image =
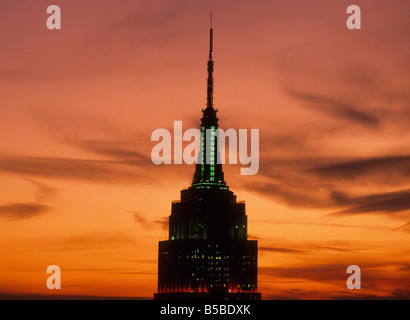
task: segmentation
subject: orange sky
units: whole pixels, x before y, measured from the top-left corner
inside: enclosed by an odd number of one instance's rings
[[[167,222],[172,200],[178,200],[180,190],[189,186],[195,166],[181,165],[153,165],[149,154],[155,143],[150,141],[151,132],[158,128],[173,128],[173,121],[182,120],[185,129],[197,127],[205,103],[210,9],[214,11],[215,103],[222,128],[260,129],[260,172],[254,176],[240,176],[238,166],[224,166],[226,181],[239,198],[246,201],[250,238],[259,240],[259,287],[264,299],[282,299],[410,297],[410,157],[409,30],[409,1],[393,0],[354,1],[362,10],[362,31],[349,31],[346,27],[346,8],[353,2],[336,0],[242,1],[137,1],[133,0],[37,1],[20,0],[0,2],[0,295],[65,295],[151,298],[156,289],[157,254],[158,242],[167,238]],[[51,31],[46,28],[46,8],[53,3],[61,6],[63,30]],[[354,263],[362,269],[362,289],[353,291],[346,289],[346,268]],[[50,292],[46,286],[48,265],[59,265],[62,271],[62,291]]]

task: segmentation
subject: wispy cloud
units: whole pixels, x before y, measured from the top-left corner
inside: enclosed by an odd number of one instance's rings
[[[47,295],[27,293],[6,293],[8,292],[0,293],[0,300],[146,300],[148,297],[139,297],[137,296],[133,297],[121,296],[108,296],[86,295],[73,295],[53,294]],[[65,287],[69,287],[66,284]]]
[[[410,222],[408,222],[394,229],[396,232],[396,230],[403,231],[410,233]]]
[[[305,251],[303,250],[287,248],[273,247],[261,246],[263,247],[259,247],[258,250],[264,252],[270,252],[287,253],[293,254],[298,253],[305,253]]]
[[[157,219],[153,221],[149,221],[149,220],[145,218],[143,214],[139,212],[131,211],[132,216],[133,214],[133,219],[140,225],[145,228],[153,229],[157,229],[158,227],[165,230],[168,229],[168,217],[164,217],[160,219]]]
[[[410,157],[406,155],[399,155],[395,156],[388,156],[361,158],[351,158],[347,160],[322,157],[318,158],[279,159],[275,160],[267,158],[261,163],[259,179],[253,182],[247,182],[245,188],[271,198],[292,207],[325,209],[333,211],[334,215],[366,213],[383,213],[390,214],[410,210],[409,184],[410,172]],[[358,188],[368,188],[367,194],[363,195],[363,191],[354,191]]]
[[[152,164],[150,154],[149,152],[140,151],[137,147],[133,145],[132,141],[73,141],[68,144],[79,147],[84,150],[87,150],[95,153],[101,155],[109,156],[110,158],[125,161],[129,163],[133,163],[136,165],[145,165]]]
[[[13,219],[19,220],[22,219],[26,219],[31,218],[44,213],[49,210],[49,207],[45,205],[37,203],[13,203],[9,204],[0,206],[0,218]]]
[[[385,193],[373,194],[361,197],[346,199],[343,201],[347,204],[351,206],[347,209],[342,210],[331,214],[332,216],[345,215],[357,214],[366,213],[384,213],[389,214],[401,212],[405,211],[410,210],[410,190],[404,190],[398,191]]]
[[[136,182],[144,178],[145,171],[140,163],[131,161],[127,162],[104,160],[78,159],[66,158],[41,157],[0,157],[0,171],[17,174],[40,177],[75,180],[79,180],[102,183],[125,183]]]
[[[66,250],[72,250],[76,251],[83,250],[105,250],[108,248],[114,248],[130,246],[135,246],[136,243],[136,239],[130,236],[120,232],[113,231],[111,232],[85,232],[75,235],[67,237],[55,242],[55,248]]]
[[[337,99],[332,98],[304,93],[296,92],[289,92],[290,95],[304,102],[307,107],[314,109],[335,119],[343,119],[352,123],[360,124],[360,125],[373,128],[376,128],[381,124],[378,118],[370,113],[361,110],[348,103],[336,100]]]
[[[361,158],[351,159],[343,161],[338,161],[331,163],[317,166],[311,169],[313,173],[317,174],[321,179],[335,179],[344,181],[348,180],[371,179],[376,182],[385,183],[393,182],[396,185],[404,181],[408,181],[410,177],[410,155],[395,155],[393,156],[388,156]]]
[[[267,288],[268,293],[264,298],[273,299],[381,299],[385,298],[398,299],[408,299],[410,296],[410,288],[405,280],[408,276],[408,264],[399,262],[365,261],[361,259],[355,259],[347,258],[345,262],[333,262],[318,264],[307,264],[295,266],[265,267],[259,267],[259,274],[263,277],[279,283],[286,282],[288,288],[294,288],[287,291],[276,292],[271,288]],[[358,265],[361,269],[362,277],[361,281],[362,289],[354,292],[346,289],[346,280],[348,276],[346,273],[347,267],[352,264]],[[318,291],[305,289],[307,285],[302,285],[310,282],[332,284],[336,290],[324,290]],[[402,285],[404,280],[407,285]]]
[[[289,242],[291,243],[284,243],[273,245],[269,245],[260,246],[258,250],[261,252],[272,253],[278,253],[291,254],[295,256],[299,255],[312,254],[318,255],[323,254],[328,254],[328,251],[333,251],[343,253],[351,253],[361,251],[357,244],[353,244],[345,242],[344,244],[337,244],[323,243],[319,244],[315,243],[301,243],[297,244]]]
[[[373,261],[367,262],[357,258],[354,262],[349,257],[344,263],[340,262],[335,262],[320,264],[307,264],[302,266],[282,267],[260,267],[259,272],[264,275],[273,277],[277,277],[285,279],[294,279],[319,282],[324,282],[340,284],[341,283],[344,285],[347,279],[346,272],[348,266],[354,264],[360,266],[362,273],[366,273],[366,277],[363,277],[363,287],[366,288],[370,286],[374,286],[392,280],[396,281],[402,277],[406,276],[406,270],[403,270],[403,264],[396,262]],[[395,270],[395,277],[386,277],[386,273],[388,268]]]
[[[26,182],[27,181],[36,187],[35,197],[38,202],[45,202],[49,201],[53,199],[57,193],[57,189],[48,185],[48,184],[28,178],[25,178]]]
[[[131,212],[135,221],[140,225],[143,227],[145,227],[149,226],[149,224],[147,220],[141,213],[137,212]]]

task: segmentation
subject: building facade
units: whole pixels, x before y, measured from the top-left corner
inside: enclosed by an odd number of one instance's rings
[[[172,202],[172,210],[169,219],[169,240],[159,242],[158,268],[158,292],[154,295],[154,299],[161,300],[183,300],[187,299],[204,300],[261,300],[261,295],[257,290],[258,245],[256,240],[248,240],[247,229],[247,219],[244,202],[238,202],[235,194],[230,190],[225,181],[222,166],[217,160],[219,151],[215,131],[218,127],[217,111],[213,104],[214,83],[213,76],[214,69],[213,52],[213,27],[210,31],[210,49],[208,62],[207,99],[207,105],[203,111],[203,116],[201,120],[201,146],[198,153],[199,159],[197,163],[192,185],[187,189],[181,191],[181,200]]]

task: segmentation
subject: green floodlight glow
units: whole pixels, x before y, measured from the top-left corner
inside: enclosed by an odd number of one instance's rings
[[[216,126],[201,126],[201,142],[200,151],[202,162],[198,171],[200,179],[193,183],[192,186],[199,189],[203,189],[204,188],[209,189],[213,186],[219,187],[219,189],[226,186],[225,182],[222,182],[220,176],[215,174],[217,170],[216,166],[217,150],[217,145]],[[209,146],[206,144],[210,142]],[[228,189],[230,188],[222,188],[224,189]],[[208,136],[209,134],[210,131],[210,137]]]
[[[211,173],[214,173],[215,169],[214,164],[215,166],[215,151],[214,153],[215,147],[215,126],[211,126],[211,143],[210,148],[211,148],[210,152],[211,158],[210,169]],[[216,181],[215,180],[214,174],[211,174],[210,177],[210,181],[212,182]]]

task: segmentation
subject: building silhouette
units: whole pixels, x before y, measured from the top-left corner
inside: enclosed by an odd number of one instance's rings
[[[201,120],[201,146],[198,153],[199,159],[197,163],[192,185],[187,189],[181,191],[181,200],[172,202],[172,210],[169,219],[169,240],[159,242],[158,268],[158,293],[154,294],[154,300],[183,300],[187,299],[198,300],[261,300],[261,294],[257,292],[257,263],[258,249],[256,240],[248,240],[247,229],[247,217],[245,211],[245,203],[237,201],[236,197],[226,184],[221,164],[217,164],[218,146],[215,131],[218,127],[217,111],[213,105],[214,81],[213,82],[214,63],[212,55],[213,51],[213,30],[211,22],[210,37],[210,49],[208,62],[207,97],[207,105],[203,111],[203,116]],[[210,140],[206,141],[207,131],[211,133]]]

